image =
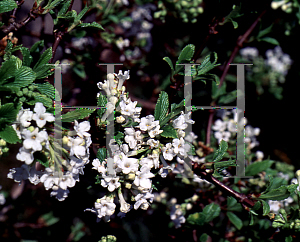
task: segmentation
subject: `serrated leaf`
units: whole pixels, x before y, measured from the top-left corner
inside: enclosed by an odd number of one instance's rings
[[[178,104],[175,103],[171,104],[171,112],[173,112],[178,109],[181,111],[184,111],[185,103],[185,99],[184,99]]]
[[[246,167],[245,171],[245,175],[248,176],[252,176],[256,175],[261,172],[265,171],[267,168],[271,167],[274,162],[273,160],[265,160],[263,161],[258,161],[251,164]]]
[[[76,26],[78,29],[78,27],[81,28],[88,28],[86,27],[90,28],[94,28],[98,29],[105,30],[100,24],[96,22],[91,22],[93,23],[82,23]]]
[[[107,149],[105,148],[99,148],[97,152],[96,158],[97,157],[101,163],[103,161],[107,158]]]
[[[54,65],[46,64],[43,65],[41,65],[34,70],[36,74],[36,79],[43,79],[49,76],[55,72],[50,70],[55,67]]]
[[[30,54],[32,55],[34,53],[40,53],[41,51],[44,47],[44,40],[40,40],[42,41],[39,41],[34,44],[33,45],[30,50]]]
[[[166,117],[168,110],[169,105],[168,94],[166,92],[162,91],[160,94],[155,107],[154,114],[155,120],[159,120],[160,122]]]
[[[45,95],[53,100],[55,99],[55,89],[53,85],[47,82],[43,83],[38,83],[34,84],[34,85],[39,92],[44,95]]]
[[[52,47],[48,47],[50,48],[46,49],[40,57],[37,63],[34,65],[33,70],[37,72],[37,68],[43,66],[41,65],[47,64],[52,57]]]
[[[8,103],[3,105],[0,108],[0,117],[4,119],[8,122],[13,122],[15,121],[20,108],[21,107],[15,108],[13,103]]]
[[[263,37],[265,38],[261,38],[260,41],[264,41],[271,44],[276,45],[280,45],[280,44],[275,38],[267,37]]]
[[[239,230],[242,228],[243,224],[242,220],[236,215],[235,214],[231,212],[228,212],[226,213],[231,223]]]
[[[79,109],[72,111],[71,111],[67,113],[62,115],[62,122],[71,122],[75,120],[82,119],[88,116],[96,110],[94,109],[89,109],[85,108],[87,109]]]
[[[36,102],[40,102],[43,103],[44,106],[49,108],[52,107],[53,101],[45,95],[41,94],[36,94],[36,97],[35,95],[34,100],[27,101],[27,104],[31,105],[35,105]]]
[[[228,145],[226,141],[222,140],[221,141],[219,145],[219,149],[214,153],[213,160],[213,162],[217,162],[221,160],[222,160],[222,159],[226,153],[228,148]]]
[[[22,65],[25,66],[26,66],[30,67],[30,65],[33,59],[31,55],[30,56],[30,51],[29,49],[25,47],[21,47],[20,49],[23,56]]]
[[[66,13],[70,5],[72,0],[69,0],[67,1],[63,4],[62,5],[59,9],[57,14],[58,18],[60,16],[64,16]]]
[[[177,64],[178,63],[183,63],[187,61],[191,61],[192,58],[194,54],[195,50],[195,46],[192,44],[188,44],[190,45],[185,46],[181,52],[178,58]]]
[[[218,103],[223,104],[227,104],[232,102],[236,100],[237,98],[237,90],[234,90],[230,92],[226,95],[220,97],[218,101]]]
[[[19,7],[18,6],[15,1],[11,0],[3,0],[1,1],[0,2],[0,14],[6,12],[8,12],[14,9],[15,8]]]
[[[22,66],[22,67],[16,70],[15,75],[15,79],[13,83],[11,83],[15,86],[21,87],[25,87],[32,83],[35,80],[36,76],[35,72],[29,67],[25,66]]]
[[[19,139],[17,134],[13,127],[10,125],[6,125],[4,129],[0,130],[0,138],[4,139],[7,142],[13,144],[15,144],[22,141]]]
[[[172,139],[178,138],[177,132],[173,127],[173,126],[169,124],[170,125],[166,125],[160,129],[164,131],[160,134],[162,137],[169,138],[174,138]]]
[[[163,60],[167,62],[170,67],[173,72],[174,70],[173,64],[170,58],[168,57],[164,57]]]
[[[100,118],[102,118],[102,115],[105,113],[106,109],[105,107],[107,103],[107,97],[100,92],[99,97],[98,95],[97,106],[99,107],[103,107],[99,109],[97,109],[97,113]]]
[[[266,193],[262,193],[259,197],[259,199],[277,200],[283,200],[289,197],[291,193],[292,193],[297,189],[298,185],[299,184],[292,184],[290,185],[283,185],[276,189],[270,190],[270,191]]]
[[[35,160],[39,162],[39,163],[45,167],[49,167],[49,161],[46,156],[46,155],[41,152],[37,151],[39,152],[34,152],[34,156]]]
[[[13,58],[11,58],[3,63],[0,70],[0,83],[2,83],[8,79],[14,77],[15,73],[15,72],[17,69],[17,59]]]
[[[221,65],[220,64],[216,64],[218,57],[216,52],[213,52],[206,56],[202,62],[201,65],[197,66],[198,75],[202,75],[207,73],[207,72],[211,70],[217,66]]]

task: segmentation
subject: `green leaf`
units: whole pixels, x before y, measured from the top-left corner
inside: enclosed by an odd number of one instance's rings
[[[97,157],[101,163],[103,161],[107,158],[108,153],[106,148],[99,148],[97,152],[96,158]]]
[[[211,53],[205,57],[200,66],[197,66],[197,71],[198,71],[197,75],[201,75],[205,74],[209,71],[216,67],[217,66],[221,65],[220,64],[216,64],[218,57],[216,52],[212,52],[214,53]]]
[[[11,58],[3,63],[0,70],[0,83],[2,83],[8,79],[14,77],[15,73],[17,69],[17,59],[15,58]]]
[[[53,85],[47,82],[43,83],[38,83],[34,84],[34,85],[39,92],[44,95],[45,95],[53,100],[55,99],[55,89]]]
[[[218,217],[221,211],[221,209],[219,205],[215,203],[210,203],[209,205],[205,206],[205,208],[203,210],[203,214],[207,215],[206,216],[206,221],[205,219],[206,223],[207,223],[211,221],[215,218]]]
[[[243,224],[242,220],[236,215],[235,214],[231,212],[228,212],[226,213],[231,223],[239,230],[242,228]]]
[[[170,67],[173,72],[174,70],[173,64],[170,58],[168,57],[164,57],[163,60],[167,62]]]
[[[263,208],[263,214],[264,216],[268,214],[270,212],[270,208],[269,204],[265,201],[264,200],[260,200],[261,204],[262,202]]]
[[[162,91],[161,92],[158,99],[155,107],[154,114],[155,120],[159,120],[160,122],[166,117],[168,110],[169,105],[168,94],[166,92]]]
[[[216,99],[220,96],[226,94],[226,82],[223,82],[222,86],[219,89],[219,85],[216,83],[212,83],[212,93],[211,97],[214,99]]]
[[[21,142],[21,140],[19,139],[17,134],[13,127],[10,125],[6,125],[4,129],[0,130],[0,138],[4,139],[7,142],[12,144],[16,144],[17,142]]]
[[[30,67],[30,65],[33,59],[31,55],[30,56],[30,51],[29,49],[25,47],[21,47],[20,49],[23,56],[22,65],[25,66],[26,66]]]
[[[103,107],[99,109],[97,109],[97,113],[100,118],[102,118],[102,115],[105,113],[106,109],[105,107],[107,103],[107,97],[100,92],[97,102],[97,106],[99,107]]]
[[[199,241],[202,242],[206,242],[208,239],[208,234],[204,233],[200,236]]]
[[[258,40],[259,39],[265,35],[266,35],[271,32],[273,25],[272,23],[271,25],[263,30],[259,31],[258,35],[257,36]]]
[[[43,66],[41,65],[47,64],[52,57],[52,47],[49,48],[43,52],[43,53],[40,57],[38,61],[33,68],[33,70],[37,72],[37,68]]]
[[[290,234],[288,237],[285,237],[285,242],[293,242],[293,238]]]
[[[178,58],[177,64],[178,62],[179,64],[191,61],[192,58],[194,54],[195,50],[195,46],[192,44],[188,44],[190,45],[185,46],[183,50],[181,52]]]
[[[30,54],[32,55],[34,53],[40,53],[44,47],[44,40],[40,40],[42,41],[39,41],[34,44],[33,45],[30,50]]]
[[[162,128],[160,129],[164,131],[161,134],[162,137],[169,138],[174,138],[172,139],[178,138],[177,132],[173,127],[173,126],[169,124],[167,125],[166,125]]]
[[[70,5],[72,0],[69,0],[67,1],[61,5],[61,6],[58,11],[57,15],[58,17],[60,16],[64,16],[67,12],[68,9]]]
[[[232,102],[236,100],[237,98],[237,90],[234,90],[230,92],[227,95],[221,96],[219,100],[218,101],[219,104],[227,104]]]
[[[260,41],[264,41],[271,44],[276,45],[280,45],[280,44],[275,38],[267,37],[263,37],[265,38],[261,38]]]
[[[36,102],[40,102],[43,103],[44,106],[48,108],[52,107],[53,101],[45,95],[37,93],[34,97],[33,100],[26,101],[27,104],[31,105],[35,105]]]
[[[262,193],[259,197],[259,199],[277,200],[283,200],[289,197],[291,193],[292,193],[297,189],[298,185],[299,184],[293,184],[289,185],[283,185],[276,189],[274,189],[266,193]]]
[[[0,2],[0,14],[6,12],[8,12],[14,9],[15,8],[19,7],[18,6],[15,1],[11,0],[3,0],[1,1]]]
[[[245,175],[248,176],[252,176],[256,175],[261,172],[265,171],[267,168],[271,167],[274,162],[273,160],[265,160],[263,161],[258,161],[251,164],[246,167],[245,171]]]
[[[54,72],[50,70],[55,67],[54,65],[50,64],[43,64],[45,65],[41,65],[37,67],[34,71],[36,72],[36,79],[43,79],[54,73]]]
[[[8,122],[13,122],[15,121],[20,108],[21,107],[15,108],[13,103],[9,103],[2,105],[0,108],[0,117],[1,119],[5,119]]]
[[[35,73],[31,68],[26,66],[22,66],[22,67],[16,70],[15,75],[15,79],[13,83],[11,83],[15,86],[21,87],[25,87],[32,83],[35,79],[36,77]]]
[[[271,190],[278,188],[282,185],[287,185],[287,183],[288,183],[286,179],[279,177],[277,177],[273,178],[273,177],[269,175],[269,183],[265,191],[263,192],[265,193]]]
[[[78,27],[81,28],[86,28],[86,27],[90,28],[94,28],[98,29],[105,30],[100,24],[96,22],[91,22],[93,23],[82,23],[76,26],[78,29]]]
[[[230,19],[234,27],[234,29],[238,28],[238,23],[235,21],[231,19]]]
[[[184,111],[185,103],[185,99],[184,99],[178,104],[175,103],[171,104],[171,112],[169,113],[173,112],[177,111],[175,110],[180,111]]]
[[[193,225],[197,225],[202,226],[205,224],[206,219],[206,215],[201,212],[197,212],[199,213],[190,214],[187,219],[187,222]]]
[[[222,160],[222,159],[226,153],[227,149],[228,149],[228,145],[226,141],[222,140],[221,141],[219,145],[219,149],[214,153],[213,160],[213,162],[217,162],[221,160]]]
[[[83,109],[77,109],[73,111],[68,112],[68,113],[62,115],[62,122],[71,122],[75,120],[82,119],[88,116],[96,110],[94,109],[90,109],[87,108]]]
[[[45,167],[49,167],[49,161],[46,156],[46,155],[41,152],[37,151],[39,152],[34,152],[34,156],[35,160],[39,162],[39,163]]]
[[[120,145],[122,145],[123,142],[122,142],[124,138],[124,133],[118,131],[116,135],[114,137],[115,141]]]

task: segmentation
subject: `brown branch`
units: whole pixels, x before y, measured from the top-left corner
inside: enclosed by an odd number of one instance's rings
[[[36,19],[36,17],[40,15],[43,11],[40,6],[38,9],[37,7],[37,9],[33,7],[30,11],[28,17],[22,21],[21,21],[17,23],[15,21],[17,8],[14,9],[11,16],[10,17],[9,21],[9,25],[1,29],[2,30],[0,33],[0,39],[1,39],[11,32],[13,32],[17,31],[22,27],[29,23],[31,21]],[[17,2],[19,8],[24,1],[23,0],[19,2]]]
[[[221,87],[228,72],[230,65],[229,66],[230,62],[231,64],[238,51],[242,46],[245,41],[249,36],[250,34],[254,29],[260,20],[262,16],[266,13],[266,10],[264,10],[257,18],[252,24],[246,32],[241,36],[239,36],[235,47],[231,54],[231,55],[226,64],[223,71],[218,88],[222,88]],[[208,123],[206,135],[206,145],[210,145],[210,138],[212,121],[213,121],[214,110],[212,110],[211,114],[210,112]],[[211,104],[211,106],[215,106],[216,105],[216,101],[214,100]]]
[[[237,192],[232,189],[224,184],[220,181],[214,177],[213,177],[211,173],[207,173],[199,164],[195,163],[194,162],[193,169],[194,173],[209,182],[216,186],[217,188],[225,193],[226,193],[235,198],[238,202],[242,204],[247,211],[248,209],[254,207],[254,206],[256,202],[253,200],[252,200],[250,195],[246,195],[242,193]]]

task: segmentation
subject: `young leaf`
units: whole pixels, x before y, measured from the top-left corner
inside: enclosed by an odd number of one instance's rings
[[[268,214],[270,212],[270,208],[269,204],[265,201],[264,200],[260,200],[261,204],[262,202],[263,208],[263,214],[264,216]]]
[[[82,119],[88,116],[93,112],[96,110],[94,109],[89,109],[85,108],[87,109],[79,109],[72,111],[71,111],[67,113],[62,115],[62,122],[71,122],[75,120]]]
[[[17,69],[17,59],[15,58],[11,58],[3,63],[0,70],[0,83],[2,83],[8,79],[14,77],[15,73],[15,72]]]
[[[97,157],[101,163],[103,161],[107,158],[107,149],[105,148],[99,148],[97,152],[96,158]]]
[[[162,137],[171,138],[178,138],[177,133],[177,132],[173,127],[172,125],[166,125],[162,128],[160,129],[164,131],[161,134]]]
[[[40,93],[45,95],[53,100],[55,99],[55,90],[54,86],[47,82],[43,83],[37,83],[33,85],[36,87],[36,88]]]
[[[183,50],[181,52],[178,59],[177,63],[184,63],[188,61],[188,62],[191,61],[192,58],[194,54],[195,50],[195,46],[192,44],[188,44],[190,45],[185,46]]]
[[[96,22],[91,22],[93,23],[82,23],[78,25],[77,24],[77,28],[86,28],[86,27],[90,28],[94,28],[98,29],[105,30],[100,24]]]
[[[49,167],[49,161],[46,156],[47,155],[45,155],[41,152],[35,152],[34,155],[35,160],[36,160],[45,167]]]
[[[3,0],[1,1],[0,2],[0,14],[6,12],[8,12],[14,9],[15,8],[19,7],[18,6],[15,1],[11,0]]]
[[[51,108],[53,103],[52,100],[45,95],[41,94],[36,94],[38,95],[34,96],[34,100],[27,101],[26,103],[30,105],[34,105],[36,102],[40,102],[43,103],[44,106],[49,108],[50,106]]]
[[[31,55],[30,56],[30,51],[29,49],[25,47],[21,47],[20,49],[23,56],[22,65],[25,66],[26,66],[30,67],[30,65],[33,59]]]
[[[0,115],[1,119],[5,119],[6,122],[11,122],[15,121],[20,108],[21,107],[15,108],[13,103],[9,103],[2,105],[0,108]]]
[[[114,137],[115,141],[120,145],[122,145],[122,141],[124,138],[124,133],[118,131],[118,132]]]
[[[243,224],[242,220],[236,215],[235,214],[231,212],[228,212],[226,213],[229,219],[235,227],[239,230],[242,228]]]
[[[43,53],[40,57],[38,61],[33,68],[33,69],[35,72],[37,68],[43,65],[48,63],[52,56],[52,47],[49,48],[43,52]]]
[[[266,35],[271,32],[273,25],[272,23],[270,26],[265,29],[260,31],[257,36],[258,40],[259,39],[263,36]]]
[[[168,110],[169,105],[168,94],[165,92],[163,90],[160,94],[155,107],[154,114],[155,120],[159,120],[160,122],[166,117]]]
[[[34,44],[33,45],[30,50],[30,54],[32,55],[34,53],[40,53],[41,51],[44,47],[44,40],[40,40],[42,41],[39,41]]]
[[[173,64],[170,58],[168,57],[164,57],[163,60],[165,60],[168,64],[170,67],[173,72],[174,70]]]
[[[228,149],[228,145],[226,141],[222,140],[221,141],[219,145],[219,149],[214,153],[213,160],[213,162],[217,162],[221,160],[222,160],[222,159],[226,153],[227,149]]]
[[[188,216],[187,221],[189,223],[193,225],[197,225],[202,226],[205,224],[206,219],[206,215],[201,212],[196,212],[198,213],[191,214]]]
[[[275,45],[280,45],[280,44],[276,39],[269,37],[265,37],[260,39],[262,41],[264,41],[268,43]]]

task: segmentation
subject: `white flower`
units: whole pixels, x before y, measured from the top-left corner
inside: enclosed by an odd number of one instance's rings
[[[137,186],[139,186],[143,188],[150,189],[151,187],[151,181],[152,180],[148,179],[154,177],[154,174],[150,172],[150,170],[148,166],[142,166],[140,170],[136,172],[136,176],[134,181],[133,183]]]
[[[139,125],[139,128],[144,131],[148,131],[154,128],[159,125],[159,121],[154,121],[155,119],[153,115],[148,115],[148,116],[141,118],[141,121]]]
[[[221,121],[223,120],[218,119],[218,121],[217,119],[212,127],[213,130],[222,132],[225,131],[227,122]]]
[[[161,168],[160,169],[158,172],[158,173],[162,178],[166,178],[169,172],[169,171],[173,171],[174,167],[167,165],[169,166],[165,166]]]
[[[173,127],[176,129],[180,129],[182,130],[187,128],[188,126],[187,122],[188,123],[193,124],[194,122],[194,121],[190,119],[191,112],[190,112],[186,114],[185,115],[183,111],[182,111],[180,116],[173,121]]]
[[[124,72],[124,75],[121,70],[120,70],[117,76],[118,80],[118,85],[117,89],[120,90],[121,90],[123,85],[124,81],[129,79],[130,78],[129,74],[129,70]],[[129,41],[130,40],[126,39],[123,41],[125,42],[125,46],[128,46],[129,45]]]
[[[64,190],[66,190],[68,186],[69,187],[74,187],[76,182],[73,177],[71,173],[69,172],[67,172],[67,173],[63,175],[63,177],[59,179],[58,184],[58,186]]]
[[[58,185],[59,179],[54,173],[54,171],[50,168],[46,168],[45,171],[45,173],[41,176],[40,181],[45,184],[44,185],[45,189],[48,190],[54,186],[54,185]]]
[[[167,143],[165,147],[162,148],[163,156],[165,159],[170,161],[174,159],[172,158],[176,155],[174,151],[173,147],[171,143]]]
[[[1,205],[5,204],[6,200],[3,194],[1,192],[0,195],[0,205]],[[0,184],[0,189],[1,191],[2,187]]]
[[[18,160],[23,161],[28,165],[29,165],[33,162],[34,158],[33,153],[31,149],[27,149],[23,147],[22,146],[19,150],[19,152],[16,157]]]
[[[131,172],[136,172],[138,169],[138,159],[134,158],[129,158],[125,156],[123,156],[123,159],[119,159],[118,166],[122,171],[125,174],[127,174]]]
[[[52,113],[46,113],[46,109],[42,103],[38,102],[37,102],[34,109],[35,113],[32,115],[32,119],[35,120],[38,127],[41,128],[45,125],[48,120],[48,122],[52,122],[56,119],[55,118]]]
[[[220,141],[223,140],[225,141],[228,142],[230,137],[231,137],[231,133],[227,131],[221,132],[218,131],[214,133],[215,138],[218,139],[218,143],[222,142]]]
[[[141,193],[135,196],[135,199],[136,203],[134,204],[134,208],[136,211],[139,207],[144,210],[147,210],[150,204],[151,203],[152,203],[154,198],[154,194],[150,193],[152,192],[152,188],[150,191],[151,192]],[[149,202],[147,200],[148,198]]]
[[[175,226],[175,228],[177,228],[181,227],[181,224],[184,223],[185,223],[185,217],[183,215],[180,205],[176,204],[171,207],[170,216],[171,220],[174,222]]]
[[[116,206],[114,203],[112,198],[105,196],[103,198],[99,199],[95,202],[95,209],[85,209],[85,211],[90,211],[94,213],[96,213],[98,218],[103,218],[105,222],[109,222],[110,221],[110,217],[115,211]]]
[[[130,148],[133,149],[137,146],[138,142],[141,142],[143,138],[142,133],[141,135],[141,131],[135,131],[134,128],[126,128],[124,129],[125,131],[125,138],[124,138],[126,143],[128,143]]]
[[[262,160],[264,156],[263,152],[261,151],[256,151],[256,154],[257,160]]]
[[[77,120],[73,121],[75,122],[74,128],[77,133],[78,136],[82,138],[86,137],[90,137],[91,135],[86,131],[89,131],[91,126],[90,127],[90,122],[88,121],[84,121],[78,124],[78,121]]]
[[[46,131],[45,130],[38,132],[38,128],[36,128],[31,132],[28,130],[27,129],[23,130],[22,135],[23,135],[25,139],[23,143],[24,148],[27,149],[31,149],[34,151],[38,151],[42,150],[42,146],[41,143],[47,140],[48,140],[48,135]]]
[[[152,138],[153,138],[158,135],[162,133],[163,131],[164,130],[160,130],[160,125],[157,125],[157,126],[149,131],[148,132],[149,136]]]
[[[86,148],[83,146],[84,142],[84,139],[80,138],[81,137],[76,137],[75,139],[71,137],[69,137],[69,140],[67,145],[70,147],[70,156],[74,155],[75,154],[79,159],[82,156],[84,156],[86,152]]]
[[[22,107],[18,114],[16,120],[16,122],[21,124],[21,126],[26,127],[30,126],[31,122],[30,122],[32,119],[33,112],[28,109],[24,109]]]
[[[93,167],[92,169],[94,169],[98,171],[99,173],[104,174],[105,174],[106,170],[105,165],[104,167],[105,162],[103,160],[102,165],[98,158],[97,158],[95,159],[94,159],[92,163]]]
[[[53,191],[50,194],[50,196],[55,196],[58,201],[64,201],[67,196],[68,198],[69,190],[67,189],[63,189],[55,185],[55,186],[52,187]]]
[[[131,205],[125,201],[125,200],[121,191],[121,188],[118,192],[118,194],[120,205],[120,211],[123,213],[125,213],[129,212]]]
[[[179,154],[184,157],[188,156],[187,155],[187,153],[190,149],[190,146],[187,142],[186,144],[183,138],[179,138],[181,139],[173,139],[172,144],[174,148],[174,150],[173,148],[175,154]]]
[[[110,192],[114,191],[117,188],[122,184],[119,182],[118,183],[119,178],[118,177],[114,177],[104,176],[102,177],[105,179],[101,180],[101,184],[103,187],[107,187]]]
[[[193,143],[195,141],[197,141],[195,140],[199,137],[192,132],[190,132],[186,137],[185,135],[185,140],[191,143]]]
[[[147,141],[147,145],[151,146],[149,147],[152,148],[158,148],[159,147],[159,143],[160,143],[158,140],[150,139],[148,140]]]
[[[24,163],[21,167],[17,168],[10,169],[8,175],[7,173],[7,178],[14,179],[15,182],[22,182],[22,180],[24,180],[28,179],[29,173],[29,166],[25,164]]]

